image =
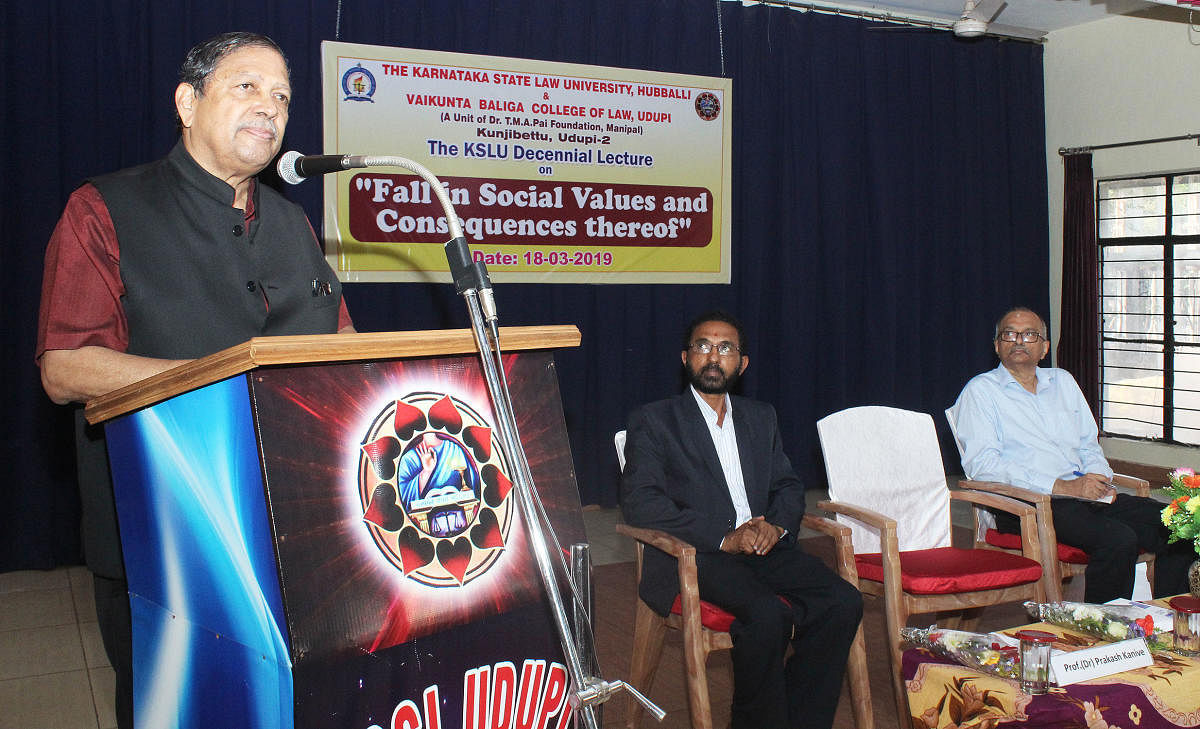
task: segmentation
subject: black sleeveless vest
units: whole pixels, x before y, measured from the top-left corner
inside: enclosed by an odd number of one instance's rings
[[[243,211],[232,207],[233,188],[205,171],[189,156],[181,140],[165,159],[92,179],[111,215],[119,243],[121,276],[126,292],[122,301],[131,337],[127,353],[160,358],[192,358],[207,355],[257,336],[336,332],[342,287],[318,248],[303,210],[263,184],[254,184],[255,218],[247,231]]]

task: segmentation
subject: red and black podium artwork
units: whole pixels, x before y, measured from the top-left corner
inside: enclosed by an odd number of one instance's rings
[[[238,374],[139,407],[120,408],[108,427],[135,623],[135,723],[143,727],[159,706],[170,705],[181,726],[274,726],[400,729],[455,727],[486,729],[562,727],[570,723],[568,672],[513,489],[513,455],[499,436],[478,359],[470,354],[378,357],[378,341],[346,355],[349,339],[310,337],[337,350],[301,361],[267,365],[252,361]],[[533,481],[562,545],[586,541],[552,355],[547,351],[516,351],[502,360]],[[191,694],[199,685],[208,693],[201,701]],[[167,661],[169,643],[182,658]]]

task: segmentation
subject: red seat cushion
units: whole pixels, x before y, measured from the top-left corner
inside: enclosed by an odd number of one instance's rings
[[[1000,532],[994,529],[988,529],[985,536],[985,541],[990,545],[1004,549],[1021,550],[1021,535]],[[1075,564],[1086,564],[1090,561],[1088,555],[1081,549],[1059,542],[1057,548],[1059,561]]]
[[[719,632],[728,632],[731,624],[736,619],[732,614],[711,603],[701,600],[700,605],[702,626],[711,630]],[[682,616],[681,595],[677,594],[671,608],[671,613]],[[791,605],[784,597],[779,596],[779,600],[786,605]]]
[[[1033,582],[1041,578],[1042,569],[1040,564],[1022,556],[994,550],[946,547],[900,552],[902,589],[913,594],[946,594],[1003,588]],[[881,554],[855,554],[859,577],[882,583],[883,571]]]
[[[733,615],[711,603],[700,600],[701,622],[704,627],[717,632],[728,632],[731,624],[736,619]],[[681,602],[681,596],[677,595],[670,610],[673,614],[680,615],[682,611]]]

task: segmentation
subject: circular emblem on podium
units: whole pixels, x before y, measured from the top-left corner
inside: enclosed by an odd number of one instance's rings
[[[493,442],[491,425],[470,405],[443,393],[416,392],[386,404],[371,423],[361,445],[358,472],[359,491],[365,527],[387,560],[411,579],[431,586],[448,587],[463,585],[485,573],[502,554],[513,518],[508,456]]]

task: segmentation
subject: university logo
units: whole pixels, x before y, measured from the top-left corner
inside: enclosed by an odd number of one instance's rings
[[[716,95],[710,92],[704,92],[697,95],[695,102],[695,108],[696,112],[700,118],[706,121],[711,121],[717,118],[720,113],[720,102]]]
[[[383,555],[409,578],[430,586],[451,587],[465,584],[487,572],[502,554],[513,518],[509,459],[492,437],[492,427],[474,408],[458,399],[442,393],[416,391],[385,405],[370,424],[361,446],[358,473],[358,485],[365,526]]]
[[[376,81],[372,73],[361,65],[357,64],[344,73],[341,80],[341,87],[345,95],[343,101],[362,101],[373,102],[372,97],[376,89]]]

